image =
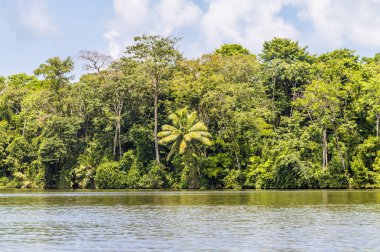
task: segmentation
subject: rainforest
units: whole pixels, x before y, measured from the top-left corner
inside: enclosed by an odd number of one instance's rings
[[[380,54],[363,58],[350,49],[339,49],[319,55],[312,54],[297,42],[284,38],[275,38],[264,43],[259,54],[255,55],[239,44],[224,44],[213,52],[194,59],[186,59],[181,53],[179,39],[175,37],[153,36],[144,35],[134,39],[134,43],[125,46],[125,55],[117,60],[95,51],[80,51],[77,57],[52,57],[36,68],[32,75],[23,73],[0,77],[0,187],[9,188],[112,189],[268,189],[347,188],[380,188]],[[74,63],[84,67],[86,71],[81,77],[73,78]]]

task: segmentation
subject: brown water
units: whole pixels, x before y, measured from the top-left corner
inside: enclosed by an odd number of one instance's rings
[[[380,251],[380,190],[362,191],[202,191],[190,192],[132,191],[72,191],[68,192],[52,191],[0,191],[0,251],[192,251]]]

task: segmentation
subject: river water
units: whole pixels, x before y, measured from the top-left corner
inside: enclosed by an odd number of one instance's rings
[[[26,191],[0,191],[0,251],[171,251],[380,251],[380,190],[360,191],[211,191],[183,191],[179,192],[145,191]]]

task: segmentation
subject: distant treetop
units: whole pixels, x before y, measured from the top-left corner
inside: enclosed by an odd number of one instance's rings
[[[214,52],[223,56],[227,56],[244,55],[248,55],[250,54],[249,50],[243,47],[242,45],[238,44],[223,44],[220,48],[215,50]]]
[[[297,41],[293,41],[289,39],[285,38],[278,38],[276,37],[269,41],[264,42],[263,49],[261,54],[259,54],[260,59],[264,62],[268,62],[275,59],[284,60],[289,63],[296,61],[310,61],[311,59],[309,54],[307,51],[307,47],[300,47]]]

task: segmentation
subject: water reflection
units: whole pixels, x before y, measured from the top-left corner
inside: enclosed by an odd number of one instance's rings
[[[288,251],[338,251],[377,250],[380,246],[377,231],[380,227],[380,190],[367,191],[206,191],[163,192],[159,191],[142,192],[136,191],[71,191],[67,192],[47,191],[3,191],[0,195],[0,251],[80,251],[138,251],[142,250],[169,251],[271,251],[275,250]]]
[[[376,204],[380,203],[380,191],[376,190],[362,191],[347,191],[343,190],[339,191],[334,191],[317,190],[313,191],[210,191],[167,191],[80,191],[64,191],[60,192],[54,191],[0,191],[0,205],[59,205],[115,205],[119,204],[124,205],[260,205],[276,207],[315,205],[356,204]]]

